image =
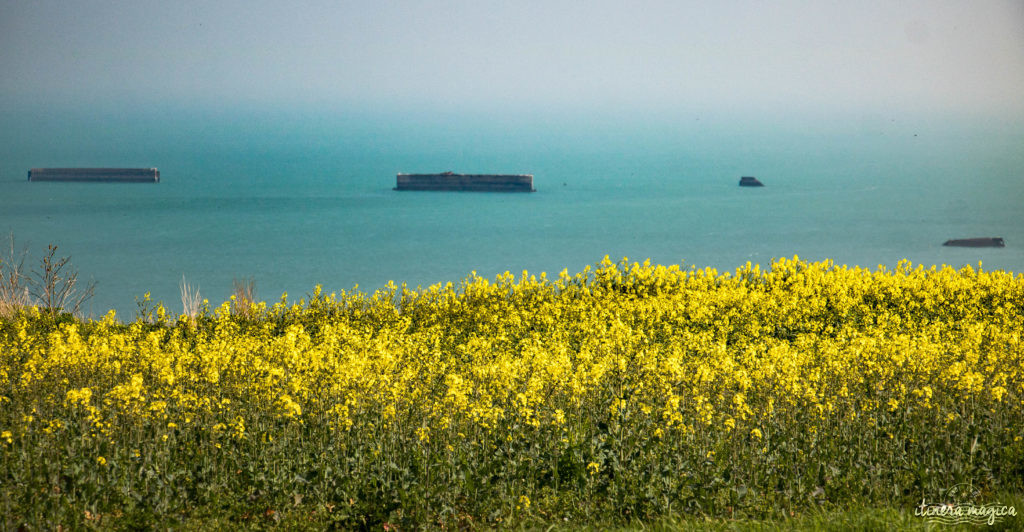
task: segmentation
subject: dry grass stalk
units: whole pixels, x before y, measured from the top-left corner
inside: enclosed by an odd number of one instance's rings
[[[248,279],[234,279],[233,282],[234,289],[232,298],[234,303],[234,312],[238,315],[249,317],[252,313],[255,302],[255,280],[250,278]]]
[[[0,258],[0,317],[10,318],[17,314],[20,310],[30,306],[31,300],[27,284],[29,280],[24,271],[24,265],[27,255],[27,248],[22,249],[19,253],[15,252],[15,242],[13,232],[10,236],[10,251]]]
[[[181,292],[181,297],[183,308],[182,315],[186,316],[192,320],[196,319],[199,314],[203,300],[200,293],[198,284],[194,286],[188,284],[183,274],[180,286]]]

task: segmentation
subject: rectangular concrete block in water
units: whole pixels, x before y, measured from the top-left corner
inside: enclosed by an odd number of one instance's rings
[[[159,169],[154,168],[34,168],[28,171],[28,181],[84,182],[134,182],[157,183],[160,179]]]
[[[397,174],[395,190],[446,191],[481,191],[504,192],[535,192],[533,185],[533,175],[526,174],[516,175],[486,174],[457,174],[450,172],[436,174]]]

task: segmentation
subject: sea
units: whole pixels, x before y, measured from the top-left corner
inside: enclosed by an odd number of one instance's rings
[[[469,275],[576,273],[606,257],[729,271],[750,262],[769,268],[774,258],[831,259],[838,265],[893,268],[904,258],[915,264],[1024,271],[1024,122],[1006,117],[962,113],[886,111],[736,112],[694,109],[665,111],[404,109],[288,107],[226,107],[182,104],[170,106],[11,106],[0,111],[0,235],[5,256],[27,250],[26,270],[35,268],[50,244],[70,260],[67,272],[77,272],[79,287],[94,281],[96,291],[83,310],[97,318],[113,308],[122,319],[132,319],[144,294],[180,313],[183,279],[216,306],[230,297],[236,281],[254,281],[258,301],[300,300],[320,285],[325,292],[378,290],[391,281],[414,288],[449,282],[456,286]],[[536,193],[416,192],[394,191],[396,173],[440,173],[533,173]],[[158,167],[159,184],[49,183],[26,181],[33,167]],[[1006,248],[943,247],[948,238],[1003,237]],[[738,187],[741,176],[757,176],[764,188]]]

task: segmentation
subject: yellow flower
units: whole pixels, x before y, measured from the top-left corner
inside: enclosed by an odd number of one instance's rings
[[[762,432],[757,428],[753,428],[750,433],[752,437],[754,437],[758,439],[762,439]]]
[[[589,462],[587,466],[588,473],[591,475],[595,475],[599,472],[600,468],[599,464],[595,462]]]
[[[104,466],[108,463],[107,462],[105,458],[103,456],[99,456],[96,460],[99,465]]]

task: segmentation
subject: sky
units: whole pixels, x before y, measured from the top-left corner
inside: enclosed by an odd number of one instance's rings
[[[107,1],[0,0],[0,97],[8,104],[83,106],[123,101],[141,105],[169,102],[259,106],[316,105],[359,108],[473,107],[617,109],[900,108],[1024,115],[1024,4],[1021,0],[829,1],[562,1],[558,0],[310,1],[125,0]]]

